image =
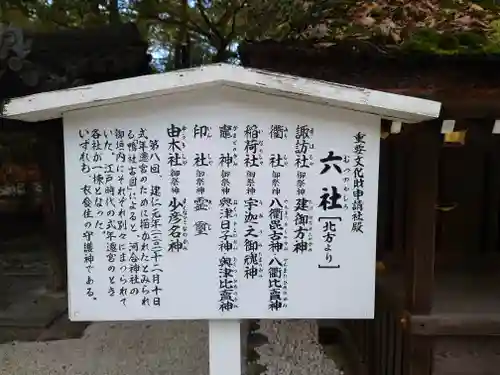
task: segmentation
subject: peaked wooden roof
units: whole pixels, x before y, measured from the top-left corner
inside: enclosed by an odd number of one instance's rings
[[[215,64],[201,67],[165,73],[119,80],[65,90],[53,91],[15,99],[8,104],[5,113],[7,118],[28,121],[40,121],[63,117],[64,113],[68,111],[125,102],[166,95],[178,92],[216,86],[227,86],[326,105],[375,114],[382,117],[411,123],[438,117],[441,103],[432,101],[387,93],[351,86],[280,74],[275,74],[265,71],[245,68],[227,64]]]

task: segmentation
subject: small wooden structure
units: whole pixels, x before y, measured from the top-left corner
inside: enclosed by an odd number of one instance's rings
[[[497,56],[460,56],[406,55],[402,53],[387,53],[349,43],[323,48],[297,43],[260,42],[243,45],[240,51],[243,64],[247,66],[438,100],[443,104],[440,120],[413,125],[384,121],[381,143],[381,158],[377,256],[379,260],[375,320],[348,321],[344,326],[344,342],[352,355],[354,374],[387,375],[497,375],[500,364],[500,293],[498,289],[500,278],[500,135],[500,76]]]

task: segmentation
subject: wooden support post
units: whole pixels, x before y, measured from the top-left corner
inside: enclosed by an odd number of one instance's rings
[[[389,184],[388,163],[389,159],[388,150],[388,139],[380,139],[379,174],[378,206],[384,208],[378,212],[377,223],[377,260],[383,260],[383,257],[389,247],[387,241],[388,230],[387,226],[390,216],[387,207],[390,207],[389,200]],[[381,123],[382,132],[387,134],[388,125],[383,122]]]
[[[440,132],[441,128],[439,123],[435,121],[414,125],[411,130],[409,161],[408,167],[406,243],[406,305],[411,314],[429,314],[432,310],[434,278],[436,214],[435,206],[438,192],[438,167],[440,152],[442,145]],[[430,375],[432,370],[432,339],[411,337],[409,349],[408,365],[409,375]]]
[[[483,125],[482,132],[482,136],[485,142],[486,158],[485,166],[486,170],[486,180],[484,194],[485,200],[483,229],[484,227],[484,252],[489,255],[495,254],[499,249],[499,219],[498,214],[500,207],[500,172],[498,167],[500,160],[500,135],[496,133],[500,128],[500,121],[491,121],[489,128],[486,124],[479,124]],[[489,136],[485,133],[491,128]]]
[[[398,258],[398,255],[402,253],[404,248],[404,238],[406,217],[404,208],[405,194],[407,183],[405,178],[408,172],[406,167],[407,153],[407,134],[405,132],[391,136],[390,140],[391,156],[390,183],[392,184],[391,195],[392,202],[391,211],[392,237],[391,242],[393,254],[391,255],[395,258]]]
[[[408,174],[408,185],[406,243],[407,266],[406,279],[406,306],[412,313],[423,314],[429,313],[432,307],[432,299],[434,278],[435,245],[436,203],[438,188],[438,167],[441,144],[440,126],[435,121],[414,126],[410,140],[411,150],[409,155]]]
[[[63,129],[61,120],[55,120],[37,124],[37,132],[39,140],[39,147],[40,167],[42,176],[44,208],[44,218],[49,240],[50,264],[53,274],[53,278],[51,288],[54,291],[65,291],[67,283],[66,266],[66,229],[65,206],[64,158]]]
[[[209,375],[242,375],[241,336],[241,328],[239,320],[209,320]]]
[[[240,320],[240,329],[241,361],[241,373],[246,375],[247,371],[247,365],[249,361],[248,356],[248,339],[250,332],[250,320]]]

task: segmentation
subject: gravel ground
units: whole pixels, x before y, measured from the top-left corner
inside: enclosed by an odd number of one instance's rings
[[[258,363],[266,367],[265,375],[344,375],[338,370],[334,361],[326,356],[317,340],[318,334],[318,328],[315,320],[304,320],[282,321],[264,320],[259,323],[260,328],[257,332],[266,336],[269,343],[255,349],[260,356]]]
[[[194,321],[173,321],[169,322],[139,323],[122,323],[118,324],[98,323],[89,326],[83,338],[41,343],[20,343],[0,345],[0,375],[175,375],[208,375],[208,327],[206,322]],[[259,332],[268,337],[269,343],[256,349],[261,356],[259,363],[267,368],[264,374],[271,375],[341,375],[333,361],[324,355],[317,341],[317,327],[314,321],[261,321]]]
[[[0,346],[0,375],[164,375],[208,375],[208,328],[206,323],[197,321],[172,321],[168,322],[114,324],[98,323],[89,326],[82,339],[56,341],[41,343],[29,343],[5,344]]]

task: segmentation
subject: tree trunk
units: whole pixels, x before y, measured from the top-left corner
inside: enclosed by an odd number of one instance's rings
[[[178,37],[176,42],[175,51],[175,61],[174,65],[175,69],[179,69],[188,68],[190,65],[189,49],[188,36],[188,23],[189,19],[188,8],[188,0],[182,0],[181,5],[181,24],[179,28]]]
[[[109,0],[108,8],[109,16],[109,20],[110,24],[117,24],[121,23],[121,20],[119,11],[118,0]]]
[[[212,61],[214,63],[219,63],[226,62],[228,59],[229,55],[229,51],[227,50],[228,44],[224,43],[222,45],[217,48],[217,52],[213,58]]]
[[[94,0],[90,2],[90,10],[93,15],[98,16],[102,13],[100,13],[99,5],[99,0]]]

